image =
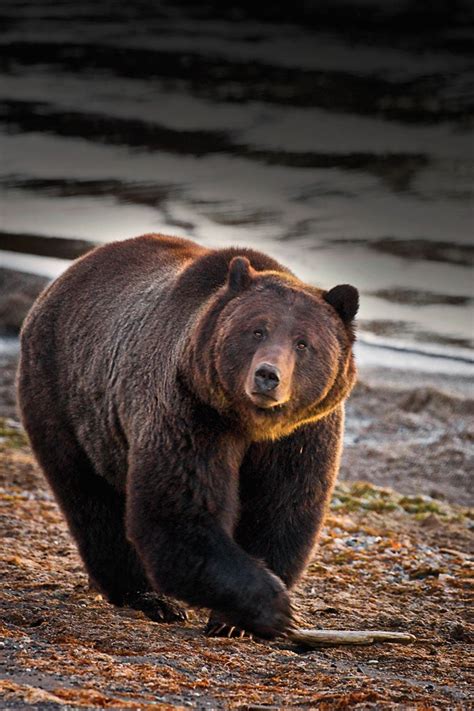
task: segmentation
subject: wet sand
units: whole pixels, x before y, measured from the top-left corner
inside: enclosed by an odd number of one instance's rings
[[[377,369],[361,369],[358,384],[347,404],[346,439],[340,475],[341,480],[352,481],[365,480],[383,487],[390,487],[404,493],[415,494],[474,506],[474,492],[472,476],[474,469],[474,405],[472,379],[432,375],[428,377],[422,373],[395,373],[382,367]]]

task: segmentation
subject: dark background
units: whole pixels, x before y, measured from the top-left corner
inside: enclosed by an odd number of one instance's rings
[[[233,2],[7,2],[0,9],[1,74],[0,139],[2,152],[0,218],[0,247],[5,266],[56,276],[66,265],[58,259],[75,257],[94,243],[155,231],[184,235],[215,247],[231,243],[260,247],[291,266],[302,278],[326,288],[344,280],[356,284],[362,293],[360,342],[464,359],[472,340],[472,225],[473,5],[469,2],[299,2],[277,3]]]

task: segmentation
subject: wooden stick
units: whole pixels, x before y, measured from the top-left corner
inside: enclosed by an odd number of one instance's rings
[[[355,631],[335,630],[299,629],[294,629],[286,635],[291,641],[311,647],[322,646],[347,645],[367,645],[376,642],[389,642],[408,643],[416,641],[416,637],[409,633],[394,632],[375,630],[359,630]]]

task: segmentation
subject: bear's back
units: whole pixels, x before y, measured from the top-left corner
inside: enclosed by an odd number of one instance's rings
[[[78,322],[79,316],[84,316],[83,323],[90,321],[88,312],[93,303],[95,319],[103,306],[105,314],[119,304],[125,305],[128,298],[138,304],[143,292],[159,296],[161,291],[171,292],[175,305],[181,304],[182,308],[197,307],[225,283],[230,262],[234,256],[246,256],[256,271],[271,270],[291,274],[289,270],[267,255],[248,248],[207,249],[190,240],[183,238],[151,233],[134,238],[101,246],[77,260],[39,297],[27,321],[32,321],[38,313],[47,311],[48,319],[55,322],[59,314],[68,321],[68,327]]]
[[[159,235],[146,235],[132,239],[105,245],[80,258],[39,297],[22,330],[22,354],[19,383],[24,406],[35,407],[31,399],[36,383],[42,383],[37,390],[38,397],[63,413],[100,471],[109,469],[109,464],[99,462],[99,452],[113,452],[110,444],[115,422],[120,420],[125,431],[129,422],[141,422],[152,400],[165,398],[164,385],[171,378],[190,329],[200,309],[226,281],[229,263],[235,255],[246,255],[256,271],[268,270],[287,271],[271,258],[253,250],[232,248],[221,250],[206,249],[189,240]]]
[[[95,249],[76,261],[40,295],[30,312],[22,329],[22,340],[26,342],[36,332],[41,332],[43,341],[47,333],[58,344],[67,342],[68,335],[83,330],[86,334],[95,331],[99,325],[106,330],[107,321],[114,320],[114,314],[121,320],[128,308],[132,306],[139,308],[142,296],[154,290],[156,294],[191,261],[205,251],[193,242],[183,239],[154,234],[148,234],[139,237],[107,244]]]
[[[283,266],[275,260],[267,255],[249,248],[242,248],[230,247],[225,249],[206,250],[190,263],[178,276],[175,287],[175,298],[182,301],[193,300],[203,301],[210,296],[226,282],[230,261],[237,256],[246,256],[255,271],[265,271],[269,270],[279,272],[293,276],[289,269]]]
[[[146,369],[152,367],[152,355],[157,343],[166,344],[166,339],[173,339],[168,317],[162,311],[177,275],[191,261],[206,251],[189,240],[158,235],[145,235],[140,237],[99,247],[77,260],[39,296],[25,322],[21,334],[21,354],[18,382],[19,405],[22,411],[39,412],[42,407],[54,409],[58,417],[66,419],[93,460],[97,458],[91,449],[107,451],[112,422],[121,419],[115,405],[122,400],[127,410],[134,395],[126,393],[140,381],[144,401],[149,389]],[[184,314],[177,312],[175,325],[186,318]]]

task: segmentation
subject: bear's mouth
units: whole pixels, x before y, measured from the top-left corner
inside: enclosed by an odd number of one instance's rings
[[[284,408],[286,403],[282,403],[269,407],[263,407],[256,405],[254,405],[256,411],[260,414],[264,414],[269,416],[279,414]]]
[[[251,391],[253,392],[248,393],[248,397],[255,406],[262,409],[270,409],[278,406],[279,400],[271,395],[255,391]]]
[[[256,412],[267,415],[276,414],[282,411],[288,401],[281,402],[270,396],[259,393],[252,393],[249,398]]]

